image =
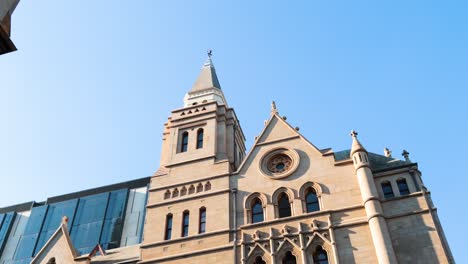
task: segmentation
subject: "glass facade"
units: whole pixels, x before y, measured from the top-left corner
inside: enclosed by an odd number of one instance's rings
[[[15,211],[10,213],[4,214],[0,214],[0,254],[1,254],[4,248],[10,231],[13,224],[14,219],[16,215]]]
[[[18,221],[15,222],[16,211],[5,214],[0,214],[0,264],[12,263],[17,264],[30,262],[57,230],[61,223],[63,216],[68,216],[68,228],[72,242],[79,254],[87,254],[99,243],[103,249],[111,249],[140,243],[142,234],[144,214],[147,196],[147,186],[135,189],[121,189],[44,205],[33,207],[31,211],[19,213]],[[9,236],[10,231],[14,225],[21,227]],[[8,241],[8,252],[1,253]],[[133,230],[131,238],[124,230]],[[129,222],[124,218],[129,217]]]

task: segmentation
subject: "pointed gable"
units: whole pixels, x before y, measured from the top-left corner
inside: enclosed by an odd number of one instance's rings
[[[297,136],[300,134],[296,131],[281,118],[276,114],[271,117],[261,135],[256,143],[258,144],[285,139]]]
[[[272,143],[277,143],[286,142],[290,140],[299,139],[306,142],[306,144],[316,151],[320,156],[325,155],[318,148],[309,141],[281,117],[280,117],[275,107],[275,111],[272,111],[272,114],[261,133],[256,139],[252,147],[242,163],[239,167],[237,171],[240,172],[244,166],[248,166],[254,156],[258,155],[258,147]]]
[[[66,224],[66,221],[64,221],[57,230],[46,243],[36,256],[31,262],[31,264],[64,263],[62,264],[73,263],[79,263],[75,259],[78,255],[76,250],[72,244]],[[88,261],[84,260],[84,264]]]

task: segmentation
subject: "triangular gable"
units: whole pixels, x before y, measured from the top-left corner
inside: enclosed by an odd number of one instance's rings
[[[326,155],[314,145],[301,134],[282,118],[281,118],[277,112],[272,114],[269,120],[267,121],[265,126],[260,135],[256,139],[252,147],[237,170],[237,173],[241,171],[246,163],[251,157],[252,154],[257,146],[270,142],[277,142],[283,140],[291,139],[297,137],[303,139],[305,142],[322,155]]]
[[[55,263],[75,263],[74,259],[78,256],[77,252],[72,243],[66,225],[66,221],[59,226],[59,227],[34,258],[31,262],[31,264],[36,264],[47,263],[50,259],[55,258]]]

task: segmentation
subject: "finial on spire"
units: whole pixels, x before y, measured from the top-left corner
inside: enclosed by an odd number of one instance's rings
[[[409,154],[410,154],[407,150],[403,150],[402,155],[405,159],[405,161],[410,162],[411,162],[409,158]]]
[[[387,157],[391,158],[392,156],[391,157],[392,151],[387,148],[384,148],[384,155]]]
[[[354,153],[358,151],[362,151],[367,152],[363,146],[362,145],[357,138],[358,133],[354,130],[352,130],[350,134],[352,138],[352,146],[350,152],[350,157],[352,157]]]
[[[278,112],[275,101],[272,101],[271,106],[271,115],[278,114]]]
[[[211,58],[212,56],[212,50],[210,49],[208,49],[207,52],[208,57]]]

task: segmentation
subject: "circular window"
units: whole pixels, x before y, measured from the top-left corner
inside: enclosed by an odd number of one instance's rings
[[[292,159],[288,156],[284,154],[279,154],[272,157],[267,161],[268,163],[268,170],[273,173],[281,173],[289,169],[292,164]]]
[[[299,156],[296,151],[282,147],[280,148],[276,148],[268,152],[262,157],[259,165],[263,174],[271,178],[278,179],[286,177],[292,174],[297,168],[299,164]]]

